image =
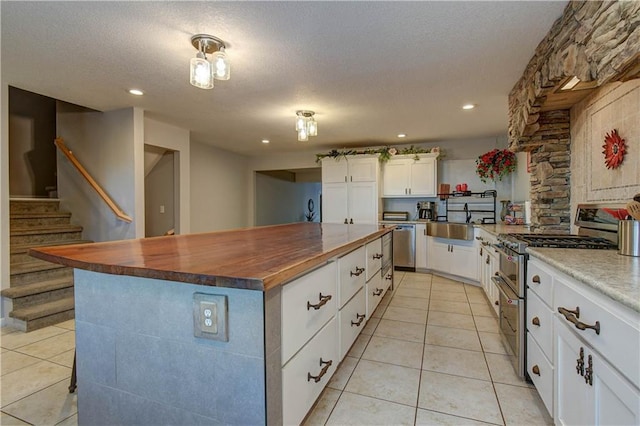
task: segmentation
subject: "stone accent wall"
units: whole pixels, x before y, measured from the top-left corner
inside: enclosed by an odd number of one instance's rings
[[[571,222],[569,201],[570,197],[570,115],[568,110],[541,112],[538,122],[540,126],[539,131],[529,138],[529,143],[535,144],[539,147],[531,152],[531,179],[532,228],[545,232],[569,232]]]
[[[624,81],[640,77],[640,1],[571,1],[539,45],[521,77],[509,94],[509,148],[514,151],[531,151],[531,191],[533,228],[546,232],[569,232],[571,228],[571,117],[568,109],[551,111],[545,107],[545,100],[569,77],[576,76],[583,82],[595,82],[598,87],[610,82]]]

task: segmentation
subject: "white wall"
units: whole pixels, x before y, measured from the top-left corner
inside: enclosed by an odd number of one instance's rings
[[[177,210],[175,216],[176,233],[181,234],[185,234],[190,233],[191,225],[191,215],[190,210],[191,204],[191,181],[190,140],[189,131],[181,128],[144,117],[144,143],[168,149],[174,151],[174,169],[177,171],[179,183],[174,187],[174,198],[176,201]]]
[[[306,221],[305,215],[308,211],[308,200],[312,199],[314,204],[315,222],[319,221],[319,195],[321,191],[321,183],[304,183],[288,181],[260,173],[256,173],[256,204],[258,208],[256,212],[256,225],[261,226]]]
[[[143,192],[144,188],[143,121],[142,111],[134,107],[120,110],[105,112],[73,112],[59,111],[57,118],[58,135],[63,138],[67,146],[89,173],[122,210],[134,219],[131,224],[119,220],[63,154],[58,151],[58,191],[62,209],[72,212],[72,222],[84,226],[83,237],[95,241],[106,241],[144,237],[144,203]]]
[[[0,130],[0,288],[3,289],[10,287],[9,258],[9,161],[9,156],[8,147],[9,143],[8,130],[8,91],[8,86],[3,80],[0,87]],[[11,300],[6,298],[2,297],[0,308],[0,316],[1,314],[0,326],[4,326],[8,318],[8,314],[12,308]]]
[[[207,145],[196,142],[191,142],[190,172],[191,186],[191,232],[196,233],[245,227],[249,225],[247,221],[247,157],[239,155]]]

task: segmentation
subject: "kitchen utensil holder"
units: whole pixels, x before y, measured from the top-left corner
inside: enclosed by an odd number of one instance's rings
[[[620,220],[618,223],[618,248],[621,255],[640,257],[640,221],[636,220]]]

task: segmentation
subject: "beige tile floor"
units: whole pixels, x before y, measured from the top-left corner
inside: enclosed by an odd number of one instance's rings
[[[480,288],[433,275],[396,272],[394,293],[387,294],[306,419],[306,425],[478,425],[487,424],[510,425],[549,425],[553,423],[535,389],[516,376],[501,344],[495,315]]]
[[[385,297],[357,340],[306,420],[306,424],[409,425],[464,425],[499,424],[516,425],[553,424],[536,391],[516,376],[500,344],[496,319],[479,288],[432,275],[396,272],[396,290]],[[68,392],[74,349],[74,321],[70,321],[29,333],[23,333],[4,326],[0,339],[1,391],[1,410],[0,425],[77,425],[77,396]]]

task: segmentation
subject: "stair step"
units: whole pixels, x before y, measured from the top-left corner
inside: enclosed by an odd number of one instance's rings
[[[38,243],[24,244],[15,244],[10,247],[10,264],[14,264],[28,261],[35,259],[28,254],[30,248],[40,248],[49,246],[53,246],[75,244],[81,244],[90,243],[94,241],[88,240],[66,240],[64,241],[59,241]]]
[[[10,276],[14,277],[13,276],[37,272],[53,270],[66,267],[63,265],[57,264],[42,260],[32,258],[30,261],[12,264],[10,266]]]
[[[10,231],[10,245],[17,245],[48,243],[52,246],[56,241],[75,240],[81,239],[82,226],[64,224],[64,225],[33,226],[25,227],[13,227]]]
[[[42,212],[54,212],[59,210],[59,199],[51,198],[10,198],[10,213],[35,212],[39,211]]]
[[[65,224],[69,224],[71,213],[59,211],[60,212],[34,212],[14,213],[10,214],[10,226],[15,228],[50,225]]]
[[[9,313],[9,316],[15,319],[14,324],[20,329],[27,332],[74,318],[74,297],[68,297],[63,299],[34,306],[17,309],[15,309]]]
[[[57,266],[52,268],[33,271],[26,273],[13,274],[11,270],[10,283],[10,288],[34,283],[49,280],[64,278],[73,278],[73,268],[67,267],[61,265],[51,264]]]
[[[73,276],[69,276],[63,278],[41,281],[10,288],[2,291],[2,296],[12,299],[14,310],[38,305],[74,296]]]
[[[65,278],[61,278],[57,279],[54,279],[27,284],[21,286],[8,288],[1,291],[0,294],[4,297],[15,299],[34,295],[70,287],[73,287],[73,279]]]

